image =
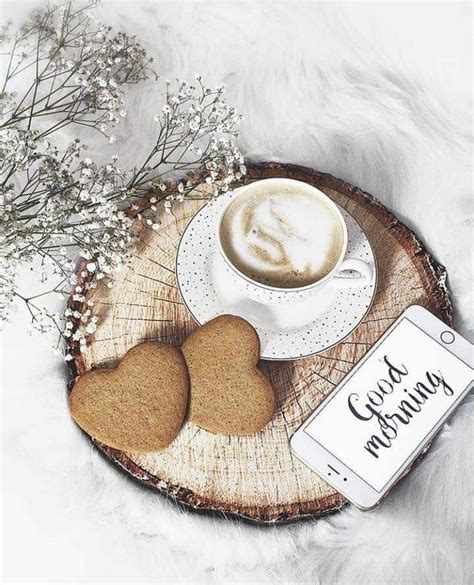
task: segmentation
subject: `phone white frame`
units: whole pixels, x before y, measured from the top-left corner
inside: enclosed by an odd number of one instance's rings
[[[364,510],[370,509],[376,506],[380,501],[401,478],[408,473],[412,465],[422,452],[428,448],[433,438],[473,386],[473,380],[451,406],[442,418],[431,431],[415,449],[410,457],[382,491],[378,492],[347,467],[330,452],[312,438],[305,429],[326,405],[344,386],[398,324],[401,320],[406,319],[416,325],[431,337],[446,347],[472,369],[474,365],[473,346],[422,306],[414,305],[404,311],[396,321],[383,335],[330,395],[298,429],[290,439],[290,445],[293,452],[297,457],[357,507]]]

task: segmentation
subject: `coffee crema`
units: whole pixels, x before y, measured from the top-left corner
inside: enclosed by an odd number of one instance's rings
[[[264,184],[237,196],[224,213],[220,227],[220,238],[223,249],[230,262],[242,273],[253,280],[265,285],[280,288],[296,288],[316,283],[330,273],[339,260],[344,243],[344,233],[340,218],[328,204],[316,194],[293,186],[270,186]]]

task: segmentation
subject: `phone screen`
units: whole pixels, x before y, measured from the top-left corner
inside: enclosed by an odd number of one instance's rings
[[[472,381],[472,369],[440,342],[436,341],[405,317],[399,323],[354,373],[350,375],[305,428],[305,432],[377,491],[381,492],[401,468]]]

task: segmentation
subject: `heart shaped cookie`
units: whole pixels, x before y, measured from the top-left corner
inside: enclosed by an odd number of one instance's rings
[[[116,368],[93,370],[78,378],[69,397],[70,412],[76,423],[92,437],[107,445],[124,451],[141,452],[159,451],[167,447],[177,435],[183,422],[188,400],[188,379],[186,366],[180,351],[171,346],[160,343],[143,343],[134,347],[127,352]]]
[[[276,399],[271,383],[256,366],[259,359],[260,345],[258,335],[252,326],[242,318],[230,315],[221,315],[207,323],[192,333],[182,346],[182,351],[188,367],[191,393],[190,404],[190,420],[197,425],[211,432],[229,435],[249,435],[258,432],[271,420],[276,408]]]

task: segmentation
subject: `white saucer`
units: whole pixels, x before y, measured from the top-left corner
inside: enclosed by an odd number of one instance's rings
[[[222,260],[217,252],[216,232],[219,213],[233,195],[229,193],[204,206],[190,221],[181,238],[177,253],[176,272],[178,284],[184,303],[194,318],[200,325],[221,314],[227,313],[242,316],[255,327],[260,337],[262,359],[275,360],[291,360],[310,356],[328,349],[352,333],[370,309],[376,290],[377,275],[374,254],[369,241],[360,226],[348,212],[340,208],[346,222],[348,233],[348,244],[346,257],[357,258],[373,264],[375,277],[372,283],[362,288],[332,289],[333,293],[325,298],[326,306],[322,308],[320,302],[316,308],[313,300],[298,303],[272,306],[264,305],[241,296],[230,283]]]

